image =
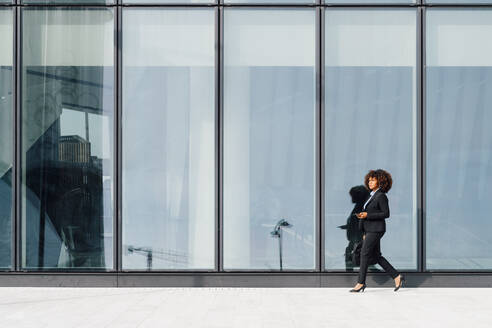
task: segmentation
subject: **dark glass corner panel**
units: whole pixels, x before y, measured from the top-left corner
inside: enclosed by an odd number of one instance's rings
[[[0,269],[6,269],[11,267],[11,253],[12,201],[13,161],[13,85],[12,81],[13,51],[13,17],[11,9],[0,9],[0,39],[3,45],[0,49]]]
[[[21,230],[22,250],[22,267],[28,269],[111,269],[113,265],[113,134],[114,78],[113,58],[114,54],[113,10],[107,9],[43,9],[39,10],[25,9],[23,13],[22,94],[22,158],[21,197],[22,219]]]

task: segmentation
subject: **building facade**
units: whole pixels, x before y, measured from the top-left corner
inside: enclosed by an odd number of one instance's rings
[[[492,225],[487,208],[492,196],[492,25],[492,2],[457,0],[308,1],[304,0],[241,1],[104,1],[34,0],[11,2],[0,0],[0,266],[0,285],[175,286],[340,286],[354,283],[357,269],[351,262],[350,251],[362,237],[352,213],[369,195],[362,182],[369,169],[383,168],[392,174],[393,186],[388,195],[391,213],[382,243],[382,253],[417,286],[492,286]],[[383,285],[390,283],[377,265],[370,268],[372,282]]]

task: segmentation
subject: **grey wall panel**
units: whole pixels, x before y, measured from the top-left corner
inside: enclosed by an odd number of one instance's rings
[[[149,275],[123,274],[118,277],[118,287],[148,287],[152,286],[165,287],[266,287],[319,287],[320,276],[317,274],[295,275],[297,274],[280,274],[261,273],[257,274],[213,274],[191,275]]]
[[[51,274],[16,273],[14,274],[0,274],[0,287],[117,287],[117,276],[114,274]]]
[[[329,288],[348,288],[352,287],[357,278],[357,273],[288,273],[284,274],[272,273],[167,273],[103,273],[99,274],[77,273],[1,273],[0,278],[0,287],[214,287],[225,288],[229,287],[264,288],[277,287],[310,288],[318,287]],[[406,287],[415,288],[458,288],[462,287],[467,288],[492,287],[492,273],[418,273],[406,273],[407,282]],[[367,282],[369,288],[392,288],[395,283],[384,273],[368,273]]]

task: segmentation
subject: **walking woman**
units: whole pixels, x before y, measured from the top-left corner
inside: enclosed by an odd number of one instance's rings
[[[386,230],[385,219],[390,217],[388,201],[386,194],[391,188],[392,184],[392,179],[390,174],[386,170],[379,169],[369,171],[365,177],[364,184],[371,192],[369,197],[365,203],[362,212],[355,214],[359,220],[359,226],[363,232],[363,242],[360,254],[360,267],[358,281],[357,285],[349,292],[357,292],[364,291],[366,284],[366,276],[369,263],[369,258],[374,257],[375,262],[379,264],[395,281],[395,287],[394,292],[401,288],[405,278],[381,255],[380,246],[380,241]]]

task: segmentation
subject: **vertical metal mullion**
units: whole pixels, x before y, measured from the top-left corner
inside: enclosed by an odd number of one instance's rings
[[[419,24],[420,28],[419,32],[420,40],[420,95],[420,121],[419,119],[420,127],[419,135],[421,139],[419,144],[420,146],[420,159],[419,163],[420,167],[420,177],[419,181],[420,185],[420,221],[419,219],[420,227],[419,235],[421,239],[420,244],[420,264],[419,271],[426,271],[426,163],[426,99],[426,43],[426,28],[425,24],[426,18],[426,11],[425,7],[419,8],[420,17]]]
[[[14,94],[14,128],[15,132],[14,141],[15,156],[14,161],[14,187],[15,191],[14,198],[14,242],[14,270],[19,272],[22,268],[21,261],[21,175],[21,106],[21,76],[22,66],[21,49],[22,37],[21,33],[22,15],[21,8],[16,6],[14,10],[15,14],[14,18],[15,22],[14,28],[15,38],[15,54],[14,73],[15,77]]]
[[[115,12],[114,51],[115,79],[116,83],[115,94],[115,105],[114,130],[114,147],[115,151],[114,164],[114,195],[114,202],[113,221],[114,225],[113,242],[113,270],[120,271],[122,267],[121,262],[122,251],[121,234],[121,181],[121,114],[122,106],[121,89],[122,85],[121,80],[121,7],[116,5]]]
[[[17,137],[17,70],[18,72],[17,63],[18,63],[17,56],[18,52],[17,43],[17,15],[18,7],[13,7],[11,13],[13,20],[13,43],[12,47],[13,51],[12,73],[13,103],[11,110],[12,110],[13,118],[12,122],[13,126],[12,133],[12,140],[13,150],[12,156],[13,161],[12,166],[12,188],[11,193],[12,197],[11,202],[11,253],[11,271],[17,271],[17,204],[18,200],[17,195],[18,185],[17,180],[17,144],[18,146]]]
[[[322,255],[323,251],[322,242],[322,178],[321,174],[322,168],[322,151],[321,146],[322,142],[321,115],[321,72],[322,66],[321,62],[322,58],[322,43],[321,39],[322,31],[322,20],[321,16],[322,10],[319,6],[316,8],[315,31],[315,73],[316,84],[315,115],[315,184],[316,188],[315,193],[316,204],[315,213],[315,237],[316,243],[315,256],[315,267],[316,271],[322,271],[323,263]]]
[[[319,254],[319,265],[318,270],[323,271],[325,267],[325,247],[324,208],[324,195],[325,191],[324,178],[324,165],[325,161],[324,146],[324,89],[324,78],[325,74],[324,67],[325,45],[324,37],[325,33],[325,8],[321,7],[318,7],[318,31],[317,46],[319,47],[317,52],[318,58],[317,62],[318,66],[317,87],[318,114],[317,123],[318,132],[317,137],[319,146],[318,147],[318,176],[317,180],[319,185],[318,193],[319,191],[318,200],[319,204],[318,208],[319,224],[318,240]]]
[[[417,94],[416,105],[417,116],[416,119],[416,156],[417,174],[416,178],[417,188],[417,240],[417,271],[421,271],[422,265],[421,261],[422,237],[422,201],[421,196],[422,184],[421,180],[422,174],[421,149],[422,151],[422,137],[421,133],[422,119],[421,111],[422,105],[422,85],[421,81],[422,73],[422,36],[421,31],[422,13],[422,9],[420,6],[417,10],[416,25],[416,61],[417,65],[416,72],[416,78],[415,85]]]
[[[216,236],[216,269],[219,271],[223,271],[223,189],[223,42],[224,38],[223,31],[223,23],[224,19],[223,7],[219,6],[216,10],[216,89],[216,169],[216,215],[216,228],[215,232]]]

